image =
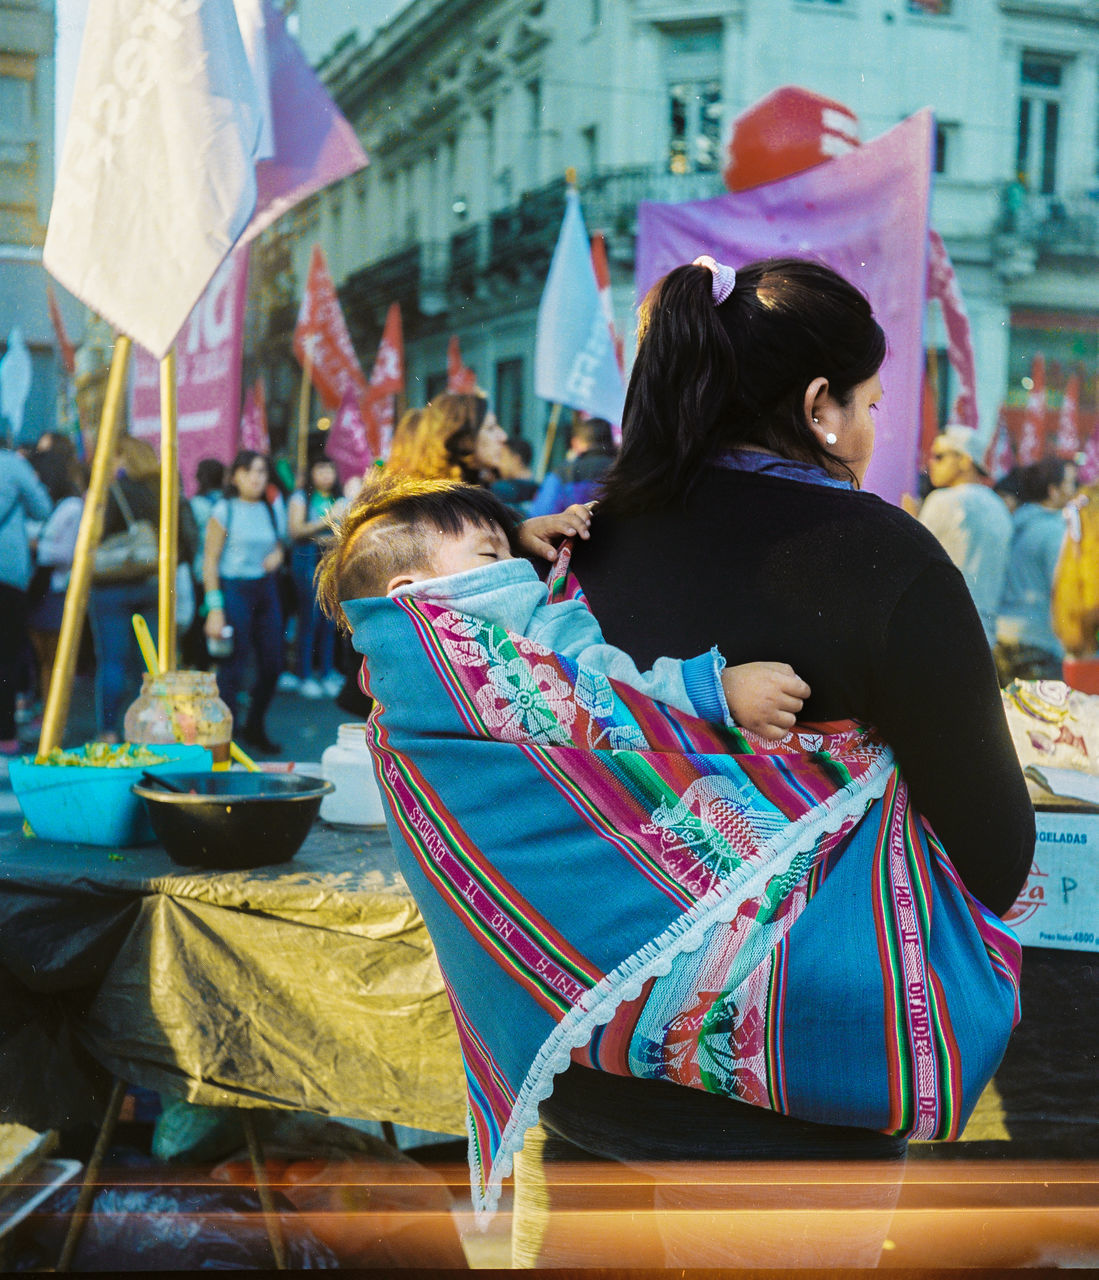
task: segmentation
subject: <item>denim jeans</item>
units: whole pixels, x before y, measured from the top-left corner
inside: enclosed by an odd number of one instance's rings
[[[314,677],[324,679],[332,674],[334,668],[335,624],[323,614],[317,604],[313,581],[313,576],[320,557],[320,548],[312,541],[294,544],[291,555],[291,572],[296,592],[298,620],[297,647],[297,673],[302,680]]]
[[[245,730],[255,733],[264,733],[264,720],[275,691],[283,660],[283,621],[276,574],[270,574],[258,579],[221,579],[226,622],[234,629],[233,653],[219,668],[217,679],[220,695],[232,711],[234,726],[239,724],[238,696],[245,678],[249,656],[255,654],[256,673]]]
[[[124,711],[139,694],[143,669],[139,648],[132,626],[132,617],[136,612],[143,615],[155,639],[157,632],[157,580],[153,578],[134,582],[100,585],[93,588],[89,598],[89,617],[96,658],[95,683],[96,728],[98,734],[113,733],[122,736]]]

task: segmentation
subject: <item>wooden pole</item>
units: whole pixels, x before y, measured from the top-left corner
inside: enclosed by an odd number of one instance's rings
[[[122,402],[132,341],[124,335],[118,335],[115,341],[90,479],[78,533],[69,585],[66,595],[56,658],[44,711],[38,751],[41,756],[60,744],[68,716],[72,685],[94,568],[94,552],[101,538],[109,485],[114,473]]]
[[[176,619],[176,575],[178,560],[178,529],[179,507],[177,383],[176,374],[176,354],[173,347],[160,361],[160,399],[161,421],[159,549],[158,562],[158,653],[161,672],[174,671],[176,666],[177,632]]]
[[[562,406],[559,402],[555,402],[552,406],[550,418],[547,427],[542,454],[536,478],[540,484],[544,479],[548,470],[555,442],[556,434]]]
[[[297,485],[305,487],[307,480],[307,457],[309,426],[311,389],[311,359],[307,356],[304,365],[299,402],[297,442]]]

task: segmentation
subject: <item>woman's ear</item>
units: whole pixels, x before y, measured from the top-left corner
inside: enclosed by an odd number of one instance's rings
[[[837,442],[829,416],[834,403],[829,395],[829,381],[823,377],[817,377],[806,388],[804,399],[804,412],[806,424],[823,446],[830,447]]]

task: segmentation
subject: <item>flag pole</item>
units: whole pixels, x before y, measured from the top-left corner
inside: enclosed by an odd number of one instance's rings
[[[177,387],[176,352],[173,346],[160,362],[161,451],[159,544],[158,565],[158,655],[161,672],[174,672],[176,665],[177,632],[176,621],[176,573],[178,561],[178,526],[179,504]]]
[[[554,446],[562,406],[560,402],[554,402],[551,409],[551,414],[547,426],[542,455],[536,477],[539,483],[543,481],[547,473]]]
[[[109,484],[113,475],[121,417],[119,412],[126,385],[126,375],[132,343],[129,337],[119,334],[116,339],[105,394],[100,425],[87,493],[78,532],[69,584],[66,594],[56,657],[43,715],[38,754],[43,756],[60,743],[67,719],[78,650],[92,582],[95,549],[101,538]]]
[[[304,362],[299,402],[297,442],[297,485],[306,484],[307,455],[312,362],[308,354]]]

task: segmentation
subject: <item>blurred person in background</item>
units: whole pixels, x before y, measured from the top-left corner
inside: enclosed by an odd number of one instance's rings
[[[186,666],[208,670],[212,662],[206,646],[203,608],[204,592],[202,581],[206,526],[214,506],[221,498],[225,477],[225,465],[217,458],[203,458],[197,465],[195,474],[197,489],[193,497],[189,500],[196,527],[195,549],[190,564],[195,604],[194,616],[181,641],[182,658]]]
[[[1065,535],[1064,507],[1073,499],[1076,489],[1076,465],[1057,458],[1048,458],[1021,470],[1019,490],[1020,502],[1012,517],[1013,529],[1004,588],[997,626],[997,643],[994,653],[1001,684],[1005,686],[1015,679],[1061,679],[1064,650],[1052,627],[1052,595],[1054,576]]]
[[[250,655],[255,657],[256,677],[251,692],[247,718],[239,732],[245,743],[269,755],[279,755],[282,747],[266,735],[265,720],[282,669],[284,625],[277,574],[284,562],[285,514],[281,502],[269,502],[270,466],[267,456],[251,450],[241,450],[230,465],[225,496],[216,503],[207,522],[203,574],[206,613],[205,633],[208,640],[220,640],[227,626],[232,628],[232,650],[218,671],[219,693],[233,714],[234,727],[240,724],[240,695]]]
[[[52,677],[67,590],[84,504],[86,475],[74,452],[70,456],[61,448],[35,452],[32,464],[54,503],[53,511],[38,528],[32,542],[36,568],[30,590],[29,633],[38,668],[39,687],[42,698],[46,697]]]
[[[965,579],[981,619],[990,647],[995,647],[997,619],[1003,591],[1012,534],[1011,516],[1003,499],[989,487],[983,461],[984,451],[974,430],[959,424],[948,424],[932,443],[928,469],[933,490],[925,499],[919,513],[920,523],[933,533]]]
[[[480,484],[490,483],[496,476],[495,468],[505,436],[483,395],[442,393],[431,400],[414,421],[403,419],[396,432],[385,470],[390,474],[399,473],[422,479],[448,479]]]
[[[52,504],[47,490],[27,460],[6,446],[0,448],[0,755],[13,756],[20,750],[15,718],[15,702],[20,683],[20,672],[28,642],[27,617],[27,590],[32,577],[33,564],[27,530],[27,519],[43,521],[50,515]]]
[[[603,478],[614,463],[617,452],[610,422],[601,418],[577,418],[573,426],[565,461],[545,478],[530,506],[531,515],[543,515],[562,510],[574,503],[586,503],[597,499],[601,491]]]
[[[538,490],[539,486],[532,473],[533,450],[530,442],[518,435],[507,437],[502,447],[497,470],[500,477],[490,485],[493,493],[523,520],[528,516],[530,504]]]
[[[339,475],[335,462],[320,455],[310,464],[306,485],[292,494],[288,506],[288,525],[291,542],[290,566],[297,604],[297,637],[296,672],[284,672],[279,679],[279,688],[295,689],[307,698],[334,697],[343,687],[343,677],[334,672],[335,625],[318,607],[312,581],[324,547],[332,542],[331,519],[338,516],[344,504],[339,485]]]
[[[143,667],[132,625],[132,615],[142,613],[155,638],[157,631],[158,580],[156,570],[136,576],[131,580],[94,583],[90,592],[88,614],[96,657],[95,688],[97,739],[111,743],[120,742],[125,708],[138,695]],[[126,531],[131,521],[147,521],[159,531],[160,491],[160,467],[156,451],[145,441],[126,435],[120,439],[116,455],[116,473],[109,487],[102,534],[103,540]],[[196,532],[189,504],[180,500],[177,531],[179,564],[187,565],[193,553]]]

